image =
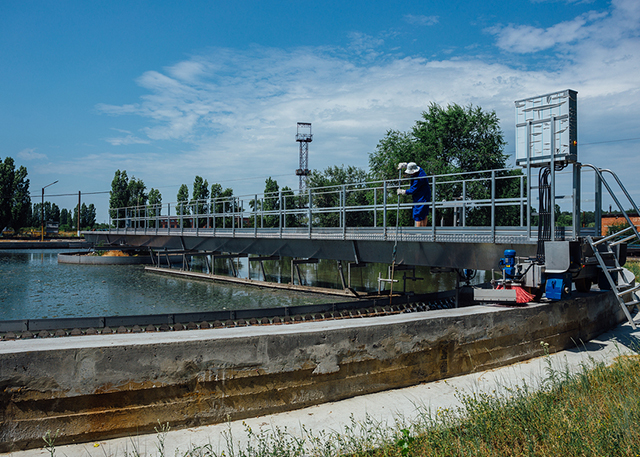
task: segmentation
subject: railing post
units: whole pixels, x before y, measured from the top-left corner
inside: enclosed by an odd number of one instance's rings
[[[495,172],[493,169],[491,172],[491,224],[492,238],[492,242],[495,243],[495,233],[496,229],[495,224]]]
[[[282,191],[280,188],[278,195],[278,207],[279,225],[278,223],[279,229],[279,234],[280,238],[282,238],[283,228],[283,218],[282,197]]]
[[[466,180],[463,180],[462,204],[462,226],[466,228]]]
[[[431,205],[432,221],[432,241],[435,242],[436,240],[436,209],[435,205],[436,193],[436,176],[433,176],[432,183],[432,201]]]
[[[341,208],[343,236],[343,240],[346,239],[346,189],[346,185],[343,184],[342,187],[342,197],[341,195],[342,203]]]
[[[597,170],[595,173],[595,207],[594,211],[595,219],[595,223],[594,227],[596,236],[602,236],[602,179],[600,174]]]
[[[524,227],[524,175],[521,175],[519,179],[520,179],[520,227]]]
[[[180,204],[180,230],[181,236],[184,232],[184,203],[182,204]]]
[[[373,227],[376,228],[377,226],[377,187],[376,187],[372,190],[374,190],[374,200],[373,198],[374,203],[373,210],[373,222],[374,220]]]
[[[257,211],[258,203],[257,194],[255,194],[254,197],[254,238],[257,238]]]
[[[199,234],[199,204],[197,199],[195,202],[195,206],[194,210],[195,214],[194,216],[195,220],[196,236],[200,235]]]
[[[282,207],[284,212],[283,221],[283,226],[285,230],[287,227],[287,218],[286,220],[287,212],[288,208],[286,203],[287,195],[285,194],[286,195],[282,195]]]
[[[236,225],[235,221],[236,205],[235,206],[236,199],[237,198],[233,197],[231,203],[232,223],[232,237],[235,237],[235,225]]]
[[[308,236],[310,240],[311,238],[312,226],[312,199],[311,190],[310,188],[307,190],[308,194]]]
[[[386,179],[383,183],[383,238],[386,242],[387,238],[387,199],[388,195],[387,186],[387,182]]]
[[[169,202],[167,205],[167,234],[170,234],[171,230],[171,220],[170,211],[171,205]]]
[[[573,213],[572,217],[573,225],[573,239],[577,240],[581,233],[581,163],[574,163],[573,168]]]
[[[555,178],[555,156],[556,144],[555,140],[556,128],[556,117],[552,115],[550,125],[550,158],[551,198],[549,212],[550,210],[550,217],[551,241],[556,241],[556,231],[555,208],[556,197]]]

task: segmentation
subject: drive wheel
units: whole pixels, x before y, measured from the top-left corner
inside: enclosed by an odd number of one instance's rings
[[[574,280],[575,287],[578,292],[589,292],[591,288],[592,283],[590,278],[581,278]]]

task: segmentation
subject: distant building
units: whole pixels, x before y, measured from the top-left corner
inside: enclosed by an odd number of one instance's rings
[[[602,235],[607,235],[609,227],[615,225],[620,226],[627,225],[627,222],[624,216],[620,213],[613,213],[603,213],[601,218],[602,230]],[[640,229],[640,217],[637,213],[633,212],[627,212],[632,222],[639,231]]]

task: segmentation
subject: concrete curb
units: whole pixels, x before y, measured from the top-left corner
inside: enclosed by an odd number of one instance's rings
[[[499,367],[541,355],[545,349],[539,343],[545,340],[550,351],[564,350],[616,326],[624,318],[612,293],[599,293],[572,300],[513,308],[485,306],[346,320],[334,320],[287,325],[176,332],[7,341],[0,343],[0,381],[5,387],[2,400],[4,422],[0,425],[0,448],[3,452],[41,445],[41,438],[47,430],[61,430],[60,444],[151,432],[161,422],[177,427],[187,427],[275,413]]]
[[[636,354],[640,343],[640,331],[635,331],[626,323],[577,347],[496,369],[464,375],[445,380],[426,383],[411,387],[355,397],[337,402],[331,402],[302,409],[214,425],[172,430],[166,434],[164,456],[179,456],[197,446],[210,446],[216,453],[230,455],[225,435],[232,435],[236,452],[245,448],[248,440],[246,426],[251,427],[255,432],[272,430],[276,428],[285,429],[294,437],[303,438],[310,429],[316,436],[320,431],[345,433],[347,426],[353,432],[352,426],[369,421],[391,426],[399,422],[416,420],[421,413],[421,407],[435,412],[440,408],[455,408],[461,406],[459,393],[487,393],[507,387],[521,386],[526,383],[530,387],[535,387],[545,378],[549,367],[574,373],[594,362],[612,363],[618,356]],[[142,455],[155,455],[157,451],[157,434],[137,434],[117,439],[93,441],[81,444],[57,446],[56,453],[68,457],[110,457],[130,455],[135,448]],[[42,448],[1,454],[7,457],[49,457],[49,452]]]

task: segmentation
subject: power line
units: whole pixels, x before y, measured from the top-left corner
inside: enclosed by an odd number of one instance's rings
[[[630,138],[614,140],[610,140],[598,142],[586,143],[580,143],[578,144],[584,146],[587,145],[591,145],[602,144],[619,142],[640,140],[640,136],[635,138]]]
[[[45,194],[46,197],[57,197],[72,196],[76,196],[78,195],[77,191],[76,193],[58,194]],[[88,195],[105,194],[111,192],[109,191],[99,191],[97,192],[82,192],[82,195]],[[32,198],[36,198],[41,197],[41,194],[31,194],[30,197]]]

